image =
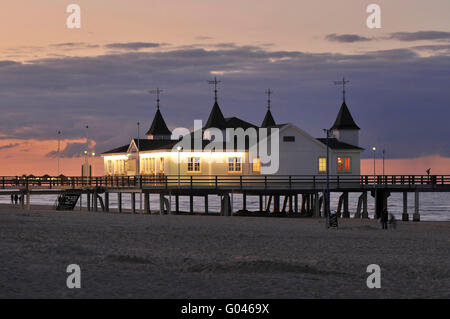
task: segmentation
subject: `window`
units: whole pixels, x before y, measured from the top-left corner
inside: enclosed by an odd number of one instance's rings
[[[318,169],[319,173],[326,173],[327,171],[327,158],[325,157],[320,157],[319,160],[318,165]]]
[[[259,157],[253,160],[253,164],[252,168],[253,172],[260,172],[261,170],[261,162]]]
[[[338,157],[337,161],[338,167],[337,166],[338,172],[350,172],[351,168],[350,161],[350,157]]]
[[[239,157],[229,157],[228,160],[228,171],[231,172],[240,172],[242,168],[241,162],[241,158]]]
[[[295,136],[283,136],[283,141],[286,142],[295,142]]]
[[[159,169],[160,167],[160,173],[164,173],[164,159],[162,156],[160,159],[160,164]]]
[[[188,172],[200,172],[200,158],[196,157],[189,157],[188,160]]]

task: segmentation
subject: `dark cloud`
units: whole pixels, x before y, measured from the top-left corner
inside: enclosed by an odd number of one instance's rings
[[[323,135],[322,128],[331,126],[340,107],[340,91],[332,82],[344,76],[351,80],[348,90],[348,105],[357,123],[361,128],[361,145],[369,150],[372,144],[386,149],[390,157],[411,157],[429,154],[450,155],[450,130],[448,125],[450,93],[447,86],[450,81],[450,56],[442,54],[424,57],[419,55],[412,49],[384,50],[358,54],[308,53],[297,51],[272,51],[253,46],[228,45],[217,48],[180,48],[159,52],[126,52],[99,56],[51,58],[12,64],[0,68],[0,134],[1,138],[40,139],[55,139],[57,130],[62,130],[65,138],[85,138],[85,125],[89,125],[89,137],[96,141],[97,153],[125,144],[137,135],[136,122],[141,122],[141,135],[148,129],[155,111],[155,100],[147,91],[158,86],[164,89],[161,99],[161,110],[170,128],[180,126],[191,128],[195,119],[207,119],[213,101],[211,88],[206,81],[217,75],[222,81],[219,87],[219,102],[225,116],[237,116],[257,124],[262,121],[266,107],[264,91],[270,86],[275,92],[272,103],[272,112],[277,122],[291,122],[318,138]],[[75,143],[63,151],[66,156],[79,156],[85,145]]]
[[[136,51],[147,48],[155,48],[160,47],[164,44],[157,43],[143,42],[127,42],[125,43],[112,43],[105,45],[106,48],[111,49],[129,50]]]
[[[361,42],[365,42],[373,40],[370,38],[360,36],[356,34],[340,34],[342,35],[334,34],[330,34],[325,37],[325,39],[332,42],[348,43]]]
[[[64,149],[60,152],[60,156],[63,158],[74,157],[78,157],[83,156],[83,153],[86,148],[86,144],[84,143],[68,143]],[[52,151],[45,155],[51,158],[57,157],[58,153],[57,151]]]
[[[450,32],[438,31],[420,31],[416,32],[399,32],[391,33],[389,38],[401,41],[411,41],[434,40],[450,40]]]
[[[10,143],[12,144],[8,144],[6,145],[0,146],[0,150],[9,149],[16,147],[20,145],[19,143]]]

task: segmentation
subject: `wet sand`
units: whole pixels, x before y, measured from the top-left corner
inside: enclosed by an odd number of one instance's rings
[[[325,229],[323,219],[302,219],[204,216],[142,215],[77,212],[59,212],[40,210],[26,211],[0,206],[0,298],[287,298],[450,298],[450,222],[398,223],[396,230],[383,231],[376,220],[341,220],[339,229]],[[66,284],[66,266],[77,263],[81,268],[81,289],[67,289]],[[381,289],[368,289],[366,285],[366,269],[369,264],[378,264],[381,268]]]

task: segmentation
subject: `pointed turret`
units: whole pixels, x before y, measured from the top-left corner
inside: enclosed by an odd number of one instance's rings
[[[360,128],[356,124],[346,104],[345,99],[342,104],[336,119],[331,129],[333,133],[339,141],[352,145],[357,146],[359,145],[359,132]]]
[[[172,133],[171,132],[168,128],[159,108],[158,108],[155,115],[151,125],[150,128],[146,134],[147,135],[149,139],[170,139]]]
[[[265,128],[270,127],[276,126],[276,124],[273,117],[271,112],[270,109],[268,109],[265,116],[263,121],[261,125],[261,127]]]
[[[214,104],[207,121],[204,128],[206,129],[214,127],[220,129],[225,128],[226,124],[226,122],[222,112],[217,102],[217,100]]]
[[[360,130],[360,129],[356,124],[347,106],[345,101],[344,101],[341,106],[341,107],[334,124],[331,129],[332,130],[339,130],[343,129],[350,130]]]

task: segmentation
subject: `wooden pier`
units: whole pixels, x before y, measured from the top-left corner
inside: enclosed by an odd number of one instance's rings
[[[217,195],[221,197],[221,215],[232,215],[233,205],[231,194],[243,194],[243,206],[240,211],[243,215],[247,214],[247,196],[259,196],[259,215],[264,214],[277,216],[282,215],[323,216],[325,211],[327,182],[326,175],[300,176],[244,175],[232,176],[228,175],[220,176],[189,175],[178,176],[158,175],[160,176],[112,176],[90,177],[0,177],[0,195],[18,194],[23,208],[30,208],[30,196],[46,194],[71,195],[86,195],[86,205],[88,210],[99,211],[99,206],[104,211],[110,211],[109,198],[111,193],[117,194],[118,212],[122,212],[122,196],[127,193],[131,198],[131,212],[136,213],[136,194],[144,194],[144,213],[150,213],[150,194],[158,194],[160,198],[159,211],[171,213],[171,205],[166,196],[175,197],[175,213],[179,213],[179,196],[189,196],[190,208],[188,213],[194,213],[193,207],[194,197],[203,197],[206,214],[208,211],[208,195]],[[390,175],[376,176],[370,175],[352,176],[330,176],[329,180],[330,192],[341,193],[337,210],[338,215],[345,218],[350,217],[349,204],[349,193],[360,193],[355,218],[368,218],[367,201],[369,194],[375,198],[375,217],[379,217],[382,211],[386,207],[390,194],[394,192],[403,192],[403,220],[410,220],[407,208],[407,193],[414,193],[415,209],[412,218],[415,222],[420,220],[419,200],[421,192],[450,192],[450,175]],[[99,194],[104,194],[104,199]]]

